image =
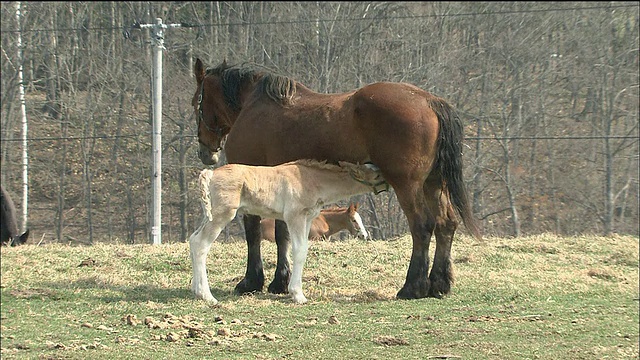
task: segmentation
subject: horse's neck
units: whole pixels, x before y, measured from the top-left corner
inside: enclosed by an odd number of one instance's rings
[[[333,175],[325,179],[322,183],[327,185],[323,186],[321,191],[323,196],[322,197],[325,203],[335,203],[353,196],[362,194],[373,191],[370,186],[356,181],[347,173],[344,173],[337,176]],[[316,177],[311,178],[317,179],[321,179],[322,173],[318,173]]]
[[[349,215],[345,212],[324,212],[322,214],[328,227],[328,231],[324,235],[328,237],[342,230],[347,229],[347,222],[349,221],[344,219]]]

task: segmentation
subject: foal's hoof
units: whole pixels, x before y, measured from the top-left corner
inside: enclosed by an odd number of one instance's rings
[[[301,290],[302,289],[295,289],[295,288],[288,291],[290,292],[292,301],[297,304],[303,304],[307,302],[307,298],[306,298]]]
[[[197,298],[205,301],[209,305],[214,305],[218,304],[218,300],[210,294],[200,294],[196,293],[195,296]]]
[[[234,290],[235,293],[240,295],[253,293],[257,292],[261,292],[264,284],[262,283],[258,283],[247,280],[247,278],[245,278],[237,284]]]

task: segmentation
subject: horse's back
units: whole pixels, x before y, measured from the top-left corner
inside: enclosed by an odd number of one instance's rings
[[[438,117],[430,105],[434,96],[416,86],[406,83],[380,82],[370,84],[352,92],[336,94],[319,94],[305,88],[300,91],[292,104],[283,106],[267,99],[252,102],[249,106],[243,108],[228,136],[225,150],[228,162],[258,165],[275,165],[294,160],[306,158],[328,161],[372,162],[381,168],[386,177],[395,175],[404,176],[408,170],[426,174],[436,158],[438,135]]]

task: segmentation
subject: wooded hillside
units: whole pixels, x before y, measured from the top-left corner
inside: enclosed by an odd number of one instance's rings
[[[196,89],[191,67],[196,56],[212,67],[226,59],[229,63],[254,63],[297,80],[319,92],[343,92],[377,81],[407,81],[448,100],[458,111],[465,125],[465,175],[475,211],[487,235],[514,236],[549,232],[559,234],[639,234],[638,156],[639,92],[639,6],[637,2],[119,2],[1,2],[1,30],[1,166],[2,183],[22,209],[22,123],[18,70],[23,65],[28,129],[28,226],[33,240],[90,243],[101,241],[148,242],[151,222],[152,129],[151,124],[151,30],[139,28],[133,24],[153,24],[158,17],[166,24],[182,24],[164,31],[163,91],[162,242],[184,241],[200,222],[201,211],[195,186],[198,172],[204,167],[197,157],[196,123],[190,101]],[[406,221],[392,192],[357,197],[363,217],[375,238],[390,238],[407,232]],[[243,237],[240,221],[234,222],[225,235]]]

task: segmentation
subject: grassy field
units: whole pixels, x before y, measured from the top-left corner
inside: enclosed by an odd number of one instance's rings
[[[1,249],[1,357],[7,359],[388,359],[638,359],[639,349],[638,237],[560,237],[543,235],[514,239],[487,238],[482,244],[464,236],[455,239],[453,252],[456,281],[451,294],[443,299],[395,300],[395,295],[404,282],[412,243],[408,236],[387,241],[312,242],[303,276],[307,305],[294,305],[286,295],[258,294],[238,297],[231,292],[245,271],[246,246],[244,242],[214,243],[208,258],[209,279],[213,294],[221,302],[213,307],[194,299],[189,290],[191,271],[187,244],[145,245],[97,245],[90,247],[75,247],[55,244]],[[267,282],[271,280],[275,264],[275,244],[262,243]]]

